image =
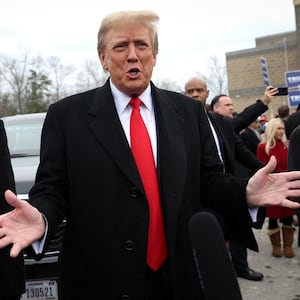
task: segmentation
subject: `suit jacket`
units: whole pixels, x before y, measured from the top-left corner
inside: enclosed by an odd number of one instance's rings
[[[300,147],[300,125],[298,125],[293,131],[293,132],[290,137],[288,152],[288,170],[291,171],[297,170],[298,172],[300,169],[300,157],[299,153]]]
[[[254,104],[250,105],[247,107],[240,113],[232,119],[232,122],[235,132],[238,133],[242,130],[246,128],[262,114],[266,111],[268,110],[268,106],[264,104],[261,100],[257,100]]]
[[[299,124],[300,126],[300,105],[299,105],[296,112],[290,115],[285,122],[286,131],[286,135],[288,139],[290,138],[293,131]]]
[[[142,184],[128,143],[116,111],[109,82],[102,87],[69,97],[50,106],[42,129],[41,158],[37,173],[36,182],[30,193],[30,201],[47,217],[49,228],[47,240],[51,238],[62,218],[67,217],[62,250],[60,254],[62,299],[119,299],[126,294],[133,299],[144,299],[145,266],[148,220],[148,207]],[[158,89],[151,83],[152,97],[154,102],[158,144],[158,171],[162,204],[168,247],[168,258],[167,263],[169,272],[171,299],[201,299],[198,276],[195,266],[189,237],[188,224],[191,216],[207,207],[214,209],[223,214],[235,214],[238,225],[250,219],[245,197],[246,180],[223,174],[221,166],[205,112],[201,103],[177,93]]]
[[[0,300],[2,295],[3,296],[21,295],[25,290],[24,268],[23,255],[24,254],[20,254],[17,258],[10,258],[9,251],[10,253],[10,247],[3,248],[5,249],[0,249]],[[4,125],[2,120],[0,120],[0,189],[0,214],[5,213],[13,209],[6,203],[4,196],[4,192],[8,189],[15,191],[14,177],[10,159],[10,156],[7,144],[7,139],[5,130]]]
[[[214,113],[210,113],[214,123],[216,129],[222,141],[223,145],[226,171],[232,174],[236,175],[235,160],[239,162],[244,166],[250,169],[255,171],[263,166],[263,164],[244,144],[239,136],[235,132],[231,120],[219,114]]]
[[[257,147],[261,140],[259,138],[252,129],[248,128],[247,128],[243,131],[242,131],[240,135],[241,139],[243,142],[254,155],[256,155],[257,149]]]
[[[236,176],[240,176],[238,167],[236,162],[243,166],[255,171],[263,166],[263,163],[257,159],[255,155],[245,146],[238,135],[234,131],[232,122],[233,121],[219,114],[213,113],[208,113],[216,130],[222,145],[225,171]],[[258,251],[258,247],[251,227],[252,225],[257,226],[254,224],[249,225],[248,219],[239,228],[235,228],[236,224],[234,220],[235,216],[225,217],[225,218],[220,215],[217,215],[219,218],[227,239],[240,242],[244,246],[256,251]],[[249,244],[249,240],[255,241]]]

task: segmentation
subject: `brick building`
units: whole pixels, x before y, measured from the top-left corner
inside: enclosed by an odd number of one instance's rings
[[[292,31],[261,37],[255,39],[255,48],[248,49],[226,53],[226,62],[228,81],[228,86],[229,94],[234,104],[235,109],[238,113],[247,106],[263,95],[265,88],[260,61],[260,57],[266,58],[269,74],[270,83],[274,86],[285,86],[285,71],[300,70],[300,0],[294,0],[296,24],[296,31]],[[277,108],[281,105],[288,104],[288,100],[287,96],[276,96],[272,102],[266,116],[277,115]]]

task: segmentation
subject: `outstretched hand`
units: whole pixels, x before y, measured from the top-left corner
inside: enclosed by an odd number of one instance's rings
[[[281,172],[277,173],[270,173],[275,170],[277,162],[275,157],[272,156],[267,165],[262,168],[255,173],[250,179],[247,186],[246,190],[246,194],[249,207],[268,206],[280,206],[287,207],[295,209],[300,208],[300,204],[291,200],[294,197],[300,197],[300,171]]]
[[[0,216],[0,248],[3,248],[11,244],[13,245],[10,252],[10,257],[15,257],[25,248],[30,245],[35,241],[41,238],[45,231],[45,223],[43,217],[40,212],[26,201],[18,199],[14,193],[9,190],[5,191],[5,198],[8,204],[15,208],[15,209],[11,211]]]

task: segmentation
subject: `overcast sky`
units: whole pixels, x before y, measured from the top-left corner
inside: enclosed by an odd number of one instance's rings
[[[152,9],[160,15],[159,32],[159,54],[154,73],[154,78],[167,79],[178,82],[183,82],[197,72],[207,75],[207,61],[209,57],[216,56],[220,59],[225,59],[225,53],[255,47],[255,38],[295,30],[295,16],[293,0],[226,0],[174,0],[170,1],[158,0],[138,0],[134,1],[118,0],[86,0],[82,1],[72,0],[1,0],[0,17],[0,53],[12,56],[19,56],[21,52],[20,46],[27,46],[36,53],[46,57],[51,56],[58,56],[66,63],[80,64],[87,59],[97,58],[96,46],[97,34],[102,18],[111,11],[129,9]]]

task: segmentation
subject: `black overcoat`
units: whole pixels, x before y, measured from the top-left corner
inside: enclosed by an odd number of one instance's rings
[[[62,218],[67,217],[63,246],[60,256],[62,299],[144,299],[145,264],[148,220],[148,207],[140,178],[128,143],[116,111],[108,80],[103,87],[69,97],[50,106],[45,121],[42,133],[41,159],[37,174],[36,183],[30,194],[30,201],[44,213],[48,221],[49,229],[47,239],[51,238]],[[157,126],[158,172],[169,254],[168,259],[172,299],[199,299],[199,284],[188,233],[188,223],[192,215],[206,207],[215,209],[225,214],[237,214],[237,224],[242,220],[250,219],[245,198],[245,188],[248,181],[223,174],[221,166],[205,112],[201,103],[180,94],[159,89],[151,84]]]

